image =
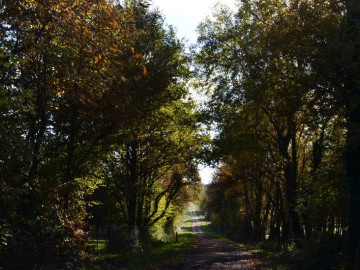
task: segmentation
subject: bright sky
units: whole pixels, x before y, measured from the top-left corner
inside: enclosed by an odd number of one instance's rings
[[[153,5],[159,7],[159,9],[164,15],[166,19],[166,23],[172,25],[176,28],[179,38],[185,38],[191,43],[196,43],[196,33],[195,31],[197,26],[207,15],[211,15],[211,10],[217,3],[221,3],[233,7],[236,0],[152,0]]]
[[[163,14],[166,20],[164,21],[168,24],[171,25],[175,28],[179,38],[185,38],[190,43],[195,43],[197,38],[196,33],[196,27],[207,15],[211,15],[213,7],[218,3],[224,4],[234,8],[236,0],[151,0],[152,4],[158,7]],[[199,171],[201,179],[204,184],[207,184],[211,182],[212,176],[215,170],[212,168],[204,166],[199,166]]]

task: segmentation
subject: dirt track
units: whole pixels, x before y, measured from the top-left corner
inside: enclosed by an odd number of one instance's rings
[[[259,259],[259,257],[248,250],[235,244],[220,239],[207,236],[202,230],[202,226],[205,221],[199,218],[199,212],[194,210],[194,205],[190,209],[192,217],[192,231],[198,236],[199,240],[187,253],[187,254],[183,260],[179,262],[166,264],[162,265],[160,269],[176,269],[180,270],[203,269],[249,269],[269,269],[264,266]]]

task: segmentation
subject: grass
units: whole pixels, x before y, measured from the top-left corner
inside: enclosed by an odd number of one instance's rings
[[[90,244],[97,253],[95,265],[91,270],[110,269],[143,269],[149,265],[155,265],[159,262],[168,261],[171,257],[171,261],[175,261],[180,260],[185,254],[184,250],[189,246],[195,243],[197,240],[196,236],[192,233],[191,226],[191,214],[188,210],[184,215],[181,230],[178,234],[178,240],[177,242],[174,235],[173,240],[165,243],[160,246],[152,248],[144,253],[131,253],[115,254],[105,253],[106,243],[105,239],[101,241],[92,240]]]
[[[183,222],[181,229],[181,233],[192,233],[192,216],[190,211],[189,210],[185,212],[183,216],[183,220],[182,224]]]
[[[276,270],[299,269],[303,270],[308,269],[314,269],[318,270],[327,269],[355,270],[354,266],[343,261],[337,250],[341,246],[339,240],[332,235],[325,235],[317,239],[304,242],[303,248],[297,248],[291,244],[282,244],[278,242],[267,240],[261,243],[249,244],[239,243],[224,235],[217,233],[212,226],[210,222],[206,221],[204,216],[197,206],[192,210],[197,212],[198,218],[202,221],[202,230],[211,237],[215,237],[236,245],[249,249],[251,252],[259,254],[270,268]],[[152,249],[145,253],[135,254],[109,254],[103,253],[98,255],[97,265],[90,270],[109,269],[107,270],[124,269],[144,269],[147,265],[151,265],[152,269],[156,269],[157,262],[168,261],[170,257],[173,261],[181,260],[187,254],[184,251],[187,247],[196,242],[196,237],[192,232],[192,219],[191,212],[187,211],[184,215],[181,230],[179,233],[178,242],[176,242],[174,237],[173,241],[165,243],[161,246]],[[104,249],[106,243],[101,242],[92,241],[91,245],[99,251]]]
[[[196,241],[196,237],[190,233],[180,233],[177,241],[168,242],[163,245],[159,247],[154,248],[144,253],[130,254],[132,253],[114,254],[104,253],[98,255],[96,260],[98,265],[91,269],[93,270],[98,269],[118,269],[119,267],[127,269],[143,269],[146,265],[150,265],[155,264],[160,261],[171,258],[173,261],[179,260],[184,256],[182,252],[186,247],[192,244]]]
[[[203,226],[203,230],[209,235],[238,245],[246,248],[262,257],[264,261],[271,269],[278,270],[312,270],[332,270],[336,269],[347,270],[355,270],[354,266],[346,261],[343,257],[341,247],[342,249],[341,239],[337,239],[338,237],[331,234],[327,235],[323,235],[316,239],[309,239],[305,241],[300,248],[291,243],[286,244],[268,240],[258,243],[239,243],[221,234],[216,233],[210,223],[206,226]]]
[[[267,245],[263,243],[259,244],[260,243],[252,244],[246,243],[241,243],[234,240],[222,234],[217,233],[212,226],[210,222],[207,225],[203,227],[204,232],[208,235],[239,246],[240,247],[244,247],[248,249],[253,253],[260,255],[264,260],[272,269],[277,270],[286,270],[292,268],[288,268],[289,261],[285,258],[279,255],[284,250],[274,243],[267,243]]]
[[[98,253],[104,253],[106,249],[107,245],[107,240],[103,239],[97,239],[99,240],[92,239],[94,240],[90,240],[89,244],[90,248]]]

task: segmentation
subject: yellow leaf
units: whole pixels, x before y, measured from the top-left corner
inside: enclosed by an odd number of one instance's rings
[[[59,98],[60,97],[64,95],[65,91],[60,89],[60,90],[57,91],[56,94]]]
[[[143,73],[146,77],[148,74],[146,66],[143,66]]]
[[[118,47],[114,44],[110,47],[110,51],[114,53],[117,53],[119,51]]]
[[[75,23],[78,24],[82,24],[82,21],[79,19],[75,19]]]
[[[132,53],[133,55],[135,52],[135,48],[133,47],[130,48]]]
[[[110,21],[108,24],[110,28],[115,29],[117,24],[116,21],[112,20],[114,21]]]
[[[138,59],[142,58],[141,57],[141,54],[135,54],[134,53],[133,58]]]
[[[88,28],[84,28],[83,33],[86,35],[90,34],[90,30]]]

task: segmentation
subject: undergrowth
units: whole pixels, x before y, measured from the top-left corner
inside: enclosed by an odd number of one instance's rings
[[[226,241],[244,246],[250,249],[251,251],[260,255],[271,269],[278,270],[351,270],[355,270],[355,267],[351,263],[347,262],[345,254],[346,246],[346,241],[343,236],[335,235],[326,233],[314,234],[311,238],[304,240],[298,247],[293,243],[282,243],[275,241],[265,241],[258,243],[254,243],[234,241],[231,237],[218,233],[210,224],[202,228],[209,236],[220,238]]]
[[[105,253],[97,255],[95,262],[95,266],[90,270],[107,269],[109,270],[122,268],[129,269],[141,269],[148,265],[164,259],[172,258],[174,260],[180,260],[182,255],[181,250],[190,245],[196,241],[196,239],[194,235],[190,233],[183,233],[179,234],[178,241],[175,241],[164,243],[162,245],[149,250],[146,252],[133,253],[113,254]]]
[[[196,242],[197,238],[192,232],[191,227],[191,216],[190,212],[185,212],[183,219],[183,225],[180,232],[179,229],[177,240],[174,234],[171,240],[166,242],[156,241],[157,244],[145,250],[138,250],[137,252],[133,252],[114,254],[106,252],[106,243],[102,240],[98,241],[94,240],[90,244],[97,253],[94,257],[93,266],[88,270],[97,270],[134,269],[145,269],[147,266],[155,264],[164,260],[169,260],[170,257],[173,261],[181,260],[184,255],[182,251],[192,244]]]

